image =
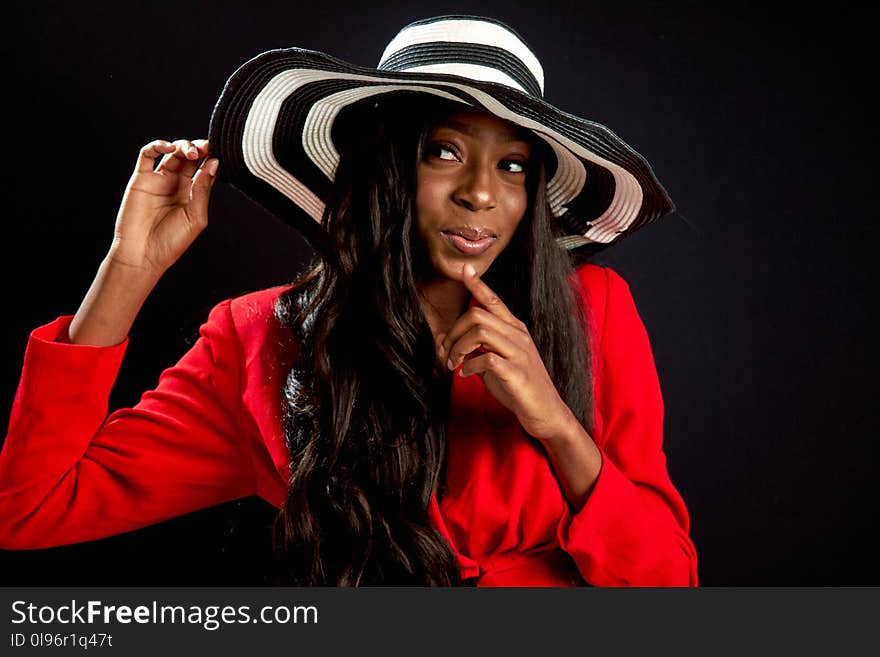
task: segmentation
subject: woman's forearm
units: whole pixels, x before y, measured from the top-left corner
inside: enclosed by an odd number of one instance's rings
[[[117,262],[108,255],[102,262],[95,278],[69,327],[69,339],[71,343],[99,346],[112,346],[120,343],[126,338],[141,307],[159,279],[143,269]]]

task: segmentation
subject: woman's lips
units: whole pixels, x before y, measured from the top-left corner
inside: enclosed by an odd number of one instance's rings
[[[497,238],[493,236],[489,236],[474,240],[468,239],[461,235],[447,232],[442,232],[442,234],[449,242],[454,247],[460,252],[464,254],[473,256],[481,254],[487,250]]]

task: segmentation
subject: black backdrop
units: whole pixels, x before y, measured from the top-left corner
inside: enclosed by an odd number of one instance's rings
[[[547,72],[547,98],[564,109],[605,123],[646,155],[680,212],[648,227],[600,259],[628,280],[651,338],[666,404],[665,442],[671,476],[689,504],[703,585],[880,585],[871,528],[876,517],[874,361],[869,334],[869,280],[877,231],[874,176],[876,109],[868,98],[877,73],[869,33],[878,18],[876,10],[840,8],[811,13],[747,1],[709,8],[700,2],[575,2],[385,3],[355,10],[338,1],[288,2],[28,3],[11,10],[3,45],[6,73],[3,188],[3,338],[0,407],[8,419],[29,330],[76,309],[109,245],[115,213],[139,146],[154,138],[201,138],[224,80],[241,62],[266,49],[296,45],[326,51],[359,64],[374,65],[385,44],[405,22],[440,13],[465,12],[493,15],[515,26],[536,49]],[[225,298],[286,281],[309,254],[301,238],[234,190],[218,184],[212,199],[210,227],[159,284],[138,318],[110,406],[132,405],[185,350],[212,305]],[[42,551],[0,553],[0,582],[7,584],[258,584],[265,581],[271,507],[250,498],[103,541]]]

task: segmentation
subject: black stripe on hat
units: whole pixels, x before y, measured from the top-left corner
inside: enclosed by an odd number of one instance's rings
[[[394,53],[381,64],[380,70],[402,71],[419,66],[432,65],[441,65],[445,63],[459,63],[479,65],[502,71],[514,80],[526,91],[537,97],[542,97],[540,85],[528,67],[517,57],[507,50],[501,48],[480,44],[453,42],[433,42],[408,46]]]

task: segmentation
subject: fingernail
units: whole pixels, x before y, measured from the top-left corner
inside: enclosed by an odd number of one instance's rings
[[[474,276],[476,272],[475,271],[474,267],[470,264],[466,264],[464,270],[465,268],[465,273],[470,276]]]
[[[219,160],[213,158],[207,165],[207,171],[211,176],[215,176],[217,172],[219,164]]]
[[[455,368],[455,366],[450,357],[447,361],[447,365],[450,370],[454,370]]]
[[[438,348],[438,354],[441,358],[444,354],[445,356],[445,349],[442,342]]]

